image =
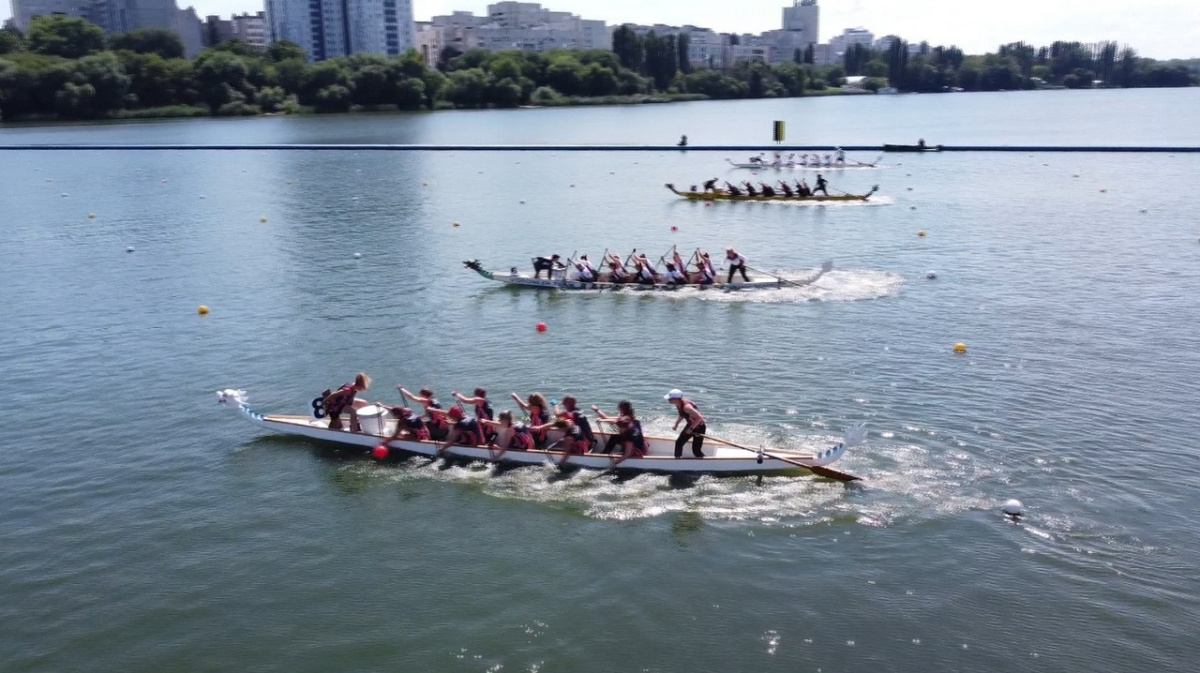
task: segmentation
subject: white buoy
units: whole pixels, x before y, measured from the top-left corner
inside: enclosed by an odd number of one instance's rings
[[[927,279],[932,280],[936,279],[937,278],[937,274],[933,271],[929,271],[926,276]]]
[[[1022,503],[1016,499],[1010,499],[1003,504],[1002,511],[1007,515],[1013,517],[1020,517],[1024,512]]]
[[[355,252],[357,253],[354,253],[354,258],[358,259],[362,257],[362,255],[363,254]]]
[[[130,253],[134,252],[134,248],[133,246],[128,246],[126,249],[127,254],[128,253]]]

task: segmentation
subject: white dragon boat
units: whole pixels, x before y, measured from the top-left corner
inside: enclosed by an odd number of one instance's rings
[[[761,170],[767,169],[774,170],[794,170],[827,171],[850,170],[872,170],[884,168],[879,162],[884,158],[880,156],[873,162],[865,162],[853,160],[847,160],[841,163],[834,161],[828,162],[794,161],[758,161],[736,162],[726,157],[726,162],[735,168]]]
[[[520,272],[513,266],[508,273],[491,271],[484,268],[478,260],[463,261],[465,267],[476,272],[484,278],[513,286],[546,289],[574,290],[675,292],[686,289],[705,291],[731,291],[747,289],[772,289],[807,286],[817,281],[834,267],[832,261],[826,261],[812,274],[803,278],[788,278],[780,276],[771,276],[744,281],[737,279],[728,283],[719,280],[713,284],[705,285],[691,283],[682,285],[630,283],[615,283],[604,281],[581,281],[574,270],[556,270],[547,278],[535,278],[530,274]]]
[[[566,466],[603,470],[671,474],[788,474],[793,475],[810,474],[842,482],[859,481],[859,477],[829,467],[849,449],[862,443],[866,436],[865,426],[860,424],[847,429],[842,441],[820,452],[813,452],[747,447],[708,436],[704,448],[705,458],[690,457],[690,447],[685,447],[685,458],[674,458],[674,439],[646,437],[648,452],[645,457],[627,459],[614,466],[615,455],[599,453],[573,454],[568,457]],[[487,446],[451,446],[440,452],[441,442],[399,439],[387,441],[395,429],[395,421],[386,407],[370,405],[357,410],[361,431],[328,428],[328,420],[299,415],[267,415],[251,410],[244,390],[225,389],[217,392],[218,403],[236,411],[256,426],[278,433],[306,437],[375,453],[381,445],[387,447],[386,455],[411,454],[520,465],[558,464],[564,457],[564,451],[548,450],[510,450],[502,452]],[[548,432],[549,448],[561,438],[561,430]],[[597,442],[602,445],[609,435],[596,431]]]

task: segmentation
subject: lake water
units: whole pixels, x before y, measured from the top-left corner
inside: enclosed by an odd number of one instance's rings
[[[841,207],[683,203],[661,186],[739,176],[717,153],[0,152],[0,279],[4,287],[0,372],[17,414],[0,436],[0,671],[790,671],[1188,671],[1200,650],[1197,442],[1200,438],[1200,238],[1197,155],[1009,154],[888,155],[885,169],[830,175],[832,188],[856,192],[880,184],[879,204]],[[785,119],[793,143],[1100,144],[1200,145],[1200,89],[800,99],[631,107],[0,128],[0,143],[663,143],[687,133],[695,144],[765,142],[773,119]],[[867,421],[871,436],[837,465],[866,479],[860,487],[803,478],[638,478],[412,461],[382,465],[305,440],[266,436],[215,404],[215,389],[246,388],[257,411],[299,414],[319,390],[344,383],[360,370],[376,379],[366,398],[396,400],[395,383],[448,393],[484,385],[503,409],[509,392],[575,393],[586,404],[631,399],[654,432],[668,433],[675,418],[661,395],[679,386],[702,405],[715,436],[792,448],[827,446],[849,424]],[[731,244],[758,268],[802,275],[830,258],[836,269],[811,288],[728,294],[572,294],[507,290],[460,268],[466,258],[503,270],[539,254],[720,249]],[[1019,525],[999,515],[1000,503],[1015,496],[1030,510]]]

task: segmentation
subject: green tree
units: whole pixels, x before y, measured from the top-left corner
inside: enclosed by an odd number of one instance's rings
[[[457,70],[450,73],[448,84],[445,95],[446,99],[458,107],[465,108],[481,108],[486,106],[488,90],[492,82],[487,73],[480,68],[472,68],[464,70]]]
[[[26,47],[24,38],[20,32],[15,28],[4,28],[0,30],[0,55],[24,51]]]
[[[815,60],[815,52],[814,45],[810,43],[804,50],[803,58],[802,62],[805,64],[814,64]]]
[[[552,87],[560,93],[569,96],[585,94],[583,83],[583,67],[573,56],[562,54],[554,57],[546,71],[545,84]]]
[[[276,63],[294,59],[302,61],[307,61],[307,55],[301,46],[294,42],[285,40],[280,40],[269,45],[266,51],[267,58]]]
[[[352,94],[352,103],[359,105],[373,106],[392,103],[395,98],[395,81],[389,75],[389,71],[386,65],[376,64],[371,64],[353,71],[351,78],[353,83]]]
[[[159,28],[144,28],[114,35],[108,39],[109,48],[113,50],[123,50],[145,54],[156,54],[164,59],[179,58],[184,57],[184,44],[178,34],[170,30]]]
[[[582,77],[584,89],[589,96],[608,96],[616,93],[618,88],[618,81],[614,71],[597,63],[592,63],[585,67]]]
[[[320,89],[315,96],[315,108],[317,112],[327,113],[338,112],[345,112],[349,110],[352,102],[350,89],[344,85],[334,84]]]
[[[264,56],[264,51],[239,39],[231,39],[217,44],[209,48],[209,51],[227,52],[245,58],[260,58]]]
[[[32,19],[27,37],[29,49],[37,53],[75,59],[104,50],[105,42],[103,30],[98,26],[80,18],[54,15],[56,16],[36,16]]]
[[[231,52],[210,49],[194,60],[195,77],[202,100],[214,111],[226,104],[235,101],[240,97],[244,100],[252,90],[247,81],[248,67],[243,59]]]
[[[692,69],[690,59],[690,36],[686,33],[681,33],[675,37],[678,54],[677,63],[678,61],[678,70],[685,75],[691,72]]]
[[[785,95],[794,97],[803,95],[805,91],[805,86],[807,75],[803,67],[793,62],[784,62],[777,67],[775,71],[775,76],[779,83],[784,88]]]
[[[426,95],[425,82],[421,79],[415,77],[404,80],[398,85],[396,95],[396,103],[400,109],[407,110],[415,110],[420,109],[425,102]]]
[[[637,72],[642,72],[645,56],[643,39],[628,25],[623,25],[614,30],[612,49],[622,67]]]
[[[520,104],[522,95],[521,87],[511,78],[506,78],[495,82],[489,87],[487,94],[492,105],[499,108],[512,108],[516,107]]]

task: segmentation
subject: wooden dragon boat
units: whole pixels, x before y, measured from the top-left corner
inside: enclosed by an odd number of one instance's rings
[[[882,155],[872,163],[848,160],[844,163],[830,162],[813,163],[796,161],[776,162],[750,162],[742,163],[726,158],[726,162],[735,168],[759,170],[768,169],[772,170],[823,171],[858,170],[872,170],[884,168],[878,163],[882,160]]]
[[[698,191],[678,191],[673,184],[669,183],[664,186],[677,195],[695,201],[743,201],[766,202],[865,202],[878,190],[878,185],[873,186],[871,190],[864,194],[846,194],[801,196],[787,196],[780,193],[770,196],[764,196],[760,194],[753,196],[742,194],[734,195],[724,191],[714,191],[710,192]]]
[[[720,281],[707,285],[690,283],[685,285],[628,283],[615,283],[603,281],[589,282],[579,280],[574,271],[557,270],[548,278],[535,278],[527,273],[521,273],[513,266],[508,273],[486,270],[478,260],[463,261],[464,266],[487,279],[503,283],[510,286],[561,290],[592,290],[674,292],[690,288],[701,291],[728,291],[748,289],[775,289],[787,287],[800,287],[812,284],[834,268],[832,261],[825,261],[819,269],[808,277],[791,279],[779,276],[773,276],[745,281],[736,279],[729,283]],[[604,279],[608,274],[601,274]]]
[[[944,149],[942,145],[927,145],[920,143],[914,145],[892,144],[883,144],[883,152],[940,152]]]
[[[674,474],[781,474],[786,475],[811,474],[843,482],[858,481],[859,477],[829,467],[849,449],[863,442],[867,434],[863,424],[847,429],[841,442],[816,453],[743,446],[710,436],[706,437],[705,458],[674,458],[674,439],[646,437],[648,452],[644,458],[628,458],[614,467],[612,455],[600,453],[572,454],[567,461],[568,466],[602,470],[617,469],[623,472]],[[441,442],[425,440],[388,440],[396,426],[387,407],[372,405],[358,409],[361,431],[329,429],[327,420],[300,415],[266,415],[252,410],[246,402],[246,391],[227,389],[217,392],[218,403],[238,412],[254,425],[273,432],[325,441],[367,452],[386,443],[387,454],[414,454],[435,457],[450,457],[479,461],[520,465],[540,465],[550,462],[557,464],[565,456],[561,450],[508,450],[502,453],[487,446],[451,446],[440,452]],[[548,446],[553,447],[563,433],[551,430],[548,434]],[[610,435],[596,431],[598,442],[601,446]]]

